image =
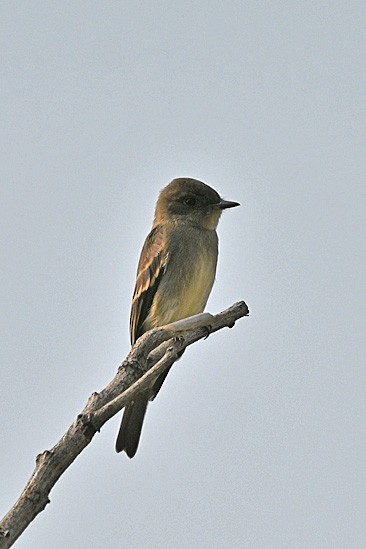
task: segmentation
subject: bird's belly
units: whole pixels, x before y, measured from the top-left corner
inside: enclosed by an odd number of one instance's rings
[[[176,318],[173,320],[177,320],[188,317],[203,311],[211,291],[214,279],[207,264],[204,264],[195,269],[195,272],[190,281],[182,288],[180,300],[179,304],[177,304]]]
[[[211,257],[202,254],[198,261],[197,260],[185,270],[184,269],[177,273],[175,277],[167,276],[158,291],[152,307],[152,314],[150,318],[151,327],[164,325],[202,312],[204,309],[213,285],[216,267],[216,257]]]

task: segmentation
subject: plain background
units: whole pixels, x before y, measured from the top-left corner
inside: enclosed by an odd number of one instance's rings
[[[0,512],[4,515],[17,498],[33,470],[36,454],[53,446],[84,406],[89,394],[106,386],[129,349],[128,320],[138,254],[151,224],[157,193],[175,176],[191,176],[203,180],[242,207],[225,212],[219,225],[220,253],[217,280],[207,308],[213,314],[244,298],[252,316],[192,347],[172,370],[158,398],[149,408],[138,453],[132,461],[113,452],[120,416],[107,424],[51,491],[51,503],[18,540],[18,548],[240,548],[360,548],[365,546],[365,461],[364,286],[365,138],[365,2],[230,1],[226,2],[71,1],[53,2],[3,0],[0,7],[1,65],[1,397]]]

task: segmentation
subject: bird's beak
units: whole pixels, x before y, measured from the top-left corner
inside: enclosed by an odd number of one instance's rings
[[[225,209],[235,207],[240,205],[239,203],[231,201],[227,201],[222,199],[217,203],[217,207],[221,209]]]

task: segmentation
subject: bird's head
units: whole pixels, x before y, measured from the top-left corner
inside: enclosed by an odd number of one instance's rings
[[[225,209],[234,207],[240,205],[236,202],[223,200],[220,196],[214,189],[202,182],[191,178],[177,178],[167,185],[160,193],[156,206],[154,226],[168,222],[185,223],[192,225],[197,225],[210,230],[215,230],[222,212]]]

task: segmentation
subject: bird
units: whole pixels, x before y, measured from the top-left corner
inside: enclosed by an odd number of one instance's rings
[[[201,181],[187,177],[175,178],[160,192],[156,205],[152,228],[145,240],[140,256],[130,315],[130,338],[132,347],[137,339],[147,331],[203,312],[212,288],[215,278],[218,254],[218,238],[216,229],[223,210],[239,206],[239,203],[222,199],[216,190]],[[156,397],[168,373],[169,369],[158,377],[152,387],[137,396],[126,405],[115,445],[116,452],[125,451],[129,459],[135,456],[137,450],[148,402]]]

